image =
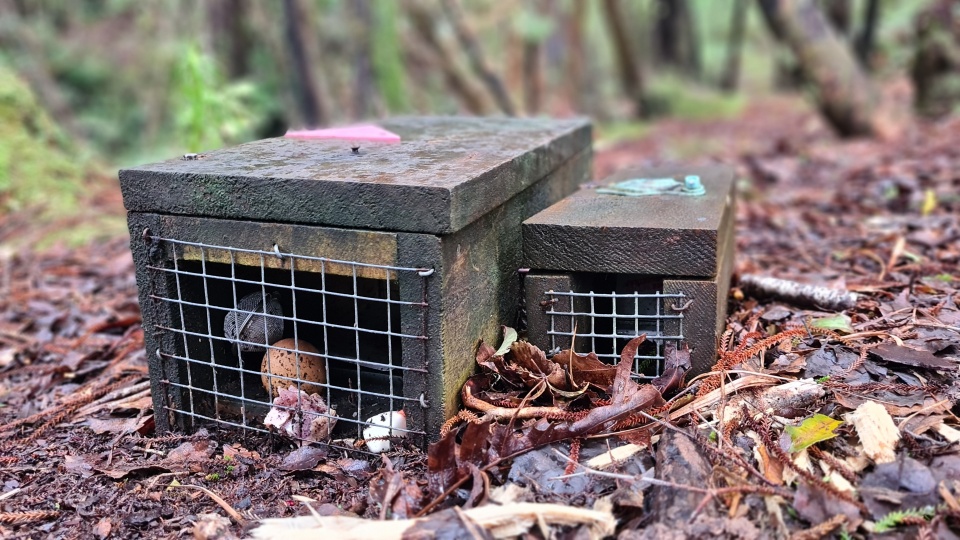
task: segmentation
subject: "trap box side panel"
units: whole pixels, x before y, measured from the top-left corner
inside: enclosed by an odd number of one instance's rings
[[[665,195],[627,196],[598,193],[595,189],[583,189],[525,221],[523,227],[525,266],[542,270],[615,273],[678,277],[715,277],[724,263],[722,257],[725,239],[733,234],[734,218],[733,205],[734,173],[732,169],[720,166],[704,167],[668,167],[624,170],[601,182],[606,185],[633,178],[655,178],[674,177],[682,181],[684,176],[694,174],[701,177],[706,193],[701,196]]]
[[[399,144],[361,143],[358,154],[353,152],[349,141],[279,138],[267,139],[202,154],[195,160],[178,159],[121,170],[119,176],[125,207],[132,212],[186,215],[396,231],[442,234],[458,231],[539,181],[574,155],[591,145],[591,123],[582,119],[563,120],[500,118],[431,117],[389,119],[380,124],[403,137]]]
[[[681,311],[684,315],[683,325],[686,344],[691,348],[691,371],[689,377],[709,371],[716,362],[718,341],[726,325],[729,287],[735,253],[735,242],[732,235],[728,235],[722,247],[721,266],[716,276],[708,279],[669,279],[664,281],[664,293],[683,293],[686,298],[687,307]],[[675,312],[678,307],[674,301],[664,301],[664,312]]]
[[[521,276],[518,272],[522,261],[522,242],[520,224],[529,215],[554,203],[572,192],[592,175],[592,149],[586,148],[576,154],[549,176],[511,199],[507,203],[455,234],[441,237],[442,278],[438,299],[443,305],[440,315],[442,363],[430,363],[429,376],[433,378],[430,415],[427,422],[428,432],[435,437],[443,422],[458,411],[461,386],[476,369],[475,356],[478,337],[489,343],[497,343],[502,335],[501,325],[515,325],[519,300]]]

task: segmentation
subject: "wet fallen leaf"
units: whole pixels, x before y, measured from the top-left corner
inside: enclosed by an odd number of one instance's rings
[[[894,510],[908,508],[916,508],[929,505],[936,505],[941,502],[937,489],[937,480],[929,468],[918,461],[902,455],[896,461],[877,465],[873,470],[865,475],[860,486],[860,492],[864,502],[876,520]]]
[[[305,445],[291,451],[284,457],[280,467],[281,470],[290,471],[300,471],[313,469],[323,459],[327,456],[328,452],[326,445],[320,447]]]
[[[870,353],[877,356],[885,361],[915,367],[938,370],[956,370],[960,363],[944,358],[937,357],[928,351],[909,348],[891,343],[885,343],[871,349]]]
[[[929,396],[925,397],[921,394],[906,396],[900,396],[890,393],[881,393],[876,395],[878,401],[892,417],[901,417],[920,412],[932,414],[942,413],[950,410],[952,406],[952,401],[936,396]],[[870,399],[866,397],[837,391],[835,398],[838,403],[849,409],[854,409]],[[913,405],[903,405],[896,403],[896,401],[917,403]]]
[[[93,432],[98,434],[105,433],[131,433],[139,430],[152,420],[152,414],[138,417],[124,418],[111,417],[102,419],[96,418],[91,418],[86,421],[87,424]]]
[[[822,329],[842,332],[847,333],[853,333],[854,331],[851,325],[851,320],[849,316],[843,313],[839,313],[833,316],[817,319],[812,322],[811,326]]]
[[[789,450],[792,453],[798,452],[816,443],[831,439],[836,436],[835,431],[843,422],[821,414],[817,414],[804,420],[799,426],[785,426],[784,431],[790,435],[791,443]]]
[[[111,534],[112,528],[112,523],[110,518],[105,517],[100,519],[93,529],[93,532],[98,538],[103,539],[107,538]]]
[[[83,456],[68,454],[64,458],[63,467],[66,472],[78,474],[85,478],[92,476],[94,473],[94,466]]]
[[[472,477],[471,466],[485,468],[558,441],[580,438],[599,433],[609,433],[616,422],[638,411],[662,404],[664,399],[656,388],[648,384],[641,386],[631,378],[633,357],[646,336],[641,336],[630,341],[624,348],[611,389],[609,404],[593,408],[584,415],[575,419],[552,421],[545,418],[535,419],[521,426],[497,423],[491,419],[467,423],[431,445],[428,451],[428,482],[433,496],[439,496],[452,486]]]
[[[858,507],[850,502],[838,498],[819,486],[812,485],[805,481],[800,481],[797,487],[796,494],[793,502],[793,506],[802,518],[811,523],[815,524],[825,522],[838,514],[846,516],[851,530],[855,530],[863,520]]]

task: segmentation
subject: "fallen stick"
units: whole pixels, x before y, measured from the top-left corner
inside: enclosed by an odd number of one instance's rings
[[[190,484],[181,484],[172,487],[188,488],[200,490],[208,496],[231,516],[239,526],[245,526],[247,522],[234,508],[221,497],[212,491],[204,487]]]
[[[250,533],[253,538],[264,540],[294,540],[323,537],[334,537],[340,540],[364,540],[370,538],[385,540],[422,537],[470,538],[470,534],[464,522],[480,527],[493,538],[511,538],[524,535],[532,528],[542,524],[562,526],[587,525],[591,532],[590,538],[602,538],[614,534],[616,523],[614,516],[608,512],[578,508],[560,504],[517,503],[500,506],[487,505],[457,512],[453,510],[445,510],[426,517],[402,520],[377,521],[355,517],[337,516],[306,516],[291,518],[278,518],[262,520],[260,525]]]
[[[668,416],[669,420],[674,421],[696,410],[712,406],[720,402],[725,395],[729,396],[743,389],[761,386],[771,386],[781,384],[774,378],[757,374],[759,375],[746,376],[726,384],[722,388],[718,388],[691,402],[676,410],[670,412]]]
[[[802,284],[798,282],[749,274],[745,274],[739,278],[739,284],[745,293],[760,297],[783,301],[801,307],[816,308],[833,311],[854,308],[858,297],[855,293],[818,286]]]

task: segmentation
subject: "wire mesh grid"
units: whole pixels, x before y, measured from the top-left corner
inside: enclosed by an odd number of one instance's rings
[[[635,377],[642,379],[650,379],[660,376],[664,368],[664,345],[671,341],[677,344],[684,340],[683,329],[683,313],[678,309],[665,309],[665,305],[683,304],[684,293],[638,293],[603,293],[548,290],[545,294],[546,298],[544,304],[551,306],[546,312],[549,321],[550,350],[571,347],[573,338],[589,340],[590,351],[595,352],[600,360],[612,364],[619,361],[621,351],[629,340],[645,333],[647,338],[635,354],[633,370]],[[568,324],[558,325],[560,318],[565,318]],[[557,309],[562,305],[569,309]],[[568,301],[559,302],[562,297]]]
[[[272,417],[275,426],[292,438],[353,448],[352,440],[363,439],[364,428],[380,423],[372,418],[422,405],[424,398],[403,393],[404,377],[426,375],[426,281],[434,270],[370,264],[283,252],[276,244],[273,250],[252,250],[152,236],[147,239],[155,250],[166,249],[165,263],[148,265],[153,308],[161,311],[155,331],[171,339],[157,339],[163,345],[157,350],[167,410],[188,430],[200,423],[212,423],[268,433],[264,420]],[[398,278],[407,275],[423,283],[418,301],[400,300]],[[394,426],[392,431],[380,429],[378,436],[425,435],[422,425]],[[280,326],[283,340],[273,341]],[[402,355],[403,350],[422,353]]]

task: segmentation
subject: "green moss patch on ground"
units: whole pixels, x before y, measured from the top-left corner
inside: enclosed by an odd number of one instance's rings
[[[100,196],[111,183],[111,176],[100,173],[80,149],[57,125],[39,103],[29,85],[12,70],[0,63],[0,244],[14,249],[29,246],[41,249],[58,243],[75,246],[100,238],[117,236],[123,232],[122,206]]]

